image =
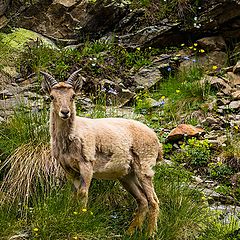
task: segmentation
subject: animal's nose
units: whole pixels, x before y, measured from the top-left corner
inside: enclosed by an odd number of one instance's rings
[[[67,116],[69,114],[69,110],[61,110],[61,114],[65,116]]]

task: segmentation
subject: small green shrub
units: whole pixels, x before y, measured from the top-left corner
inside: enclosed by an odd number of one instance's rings
[[[163,144],[164,154],[167,154],[172,152],[173,147],[171,143],[166,143],[168,144]]]
[[[197,140],[196,138],[192,138],[192,139],[187,140],[187,142],[182,144],[181,147],[181,151],[178,153],[174,154],[173,159],[178,162],[185,163],[194,168],[207,166],[208,163],[211,155],[210,146],[210,145],[207,140]]]
[[[209,173],[211,178],[214,179],[222,181],[226,181],[233,173],[233,169],[227,165],[219,161],[220,162],[214,163],[212,163],[208,164]]]
[[[238,131],[231,133],[231,132],[227,135],[227,139],[226,146],[224,146],[220,155],[224,159],[224,163],[236,171],[239,171],[240,169],[240,143],[239,132]]]
[[[126,52],[126,60],[125,62],[126,66],[133,67],[135,67],[135,69],[138,69],[143,66],[150,65],[151,63],[150,59],[149,59],[151,55],[151,51],[148,49],[142,50],[139,48],[138,47],[135,51],[131,52]]]

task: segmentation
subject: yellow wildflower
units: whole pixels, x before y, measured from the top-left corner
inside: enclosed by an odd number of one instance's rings
[[[38,228],[34,228],[33,230],[34,232],[38,232],[40,230]]]
[[[180,93],[180,90],[178,89],[177,88],[176,93]]]
[[[212,65],[212,69],[215,70],[218,68],[215,64],[213,67]]]
[[[189,49],[193,49],[193,46],[190,46]]]
[[[83,207],[82,212],[87,212],[87,210],[88,209],[84,208]]]
[[[74,210],[73,214],[76,215],[79,213],[75,211]]]
[[[220,161],[216,164],[218,164],[218,166],[222,166],[224,164]]]
[[[204,201],[206,201],[208,199],[204,196],[203,195],[201,199]]]
[[[139,51],[140,51],[140,47],[135,48]]]
[[[90,215],[93,215],[93,212],[91,210]]]
[[[161,96],[161,98],[162,100],[166,98],[165,96]]]
[[[196,43],[194,43],[195,48],[197,46],[199,45]]]
[[[183,42],[181,45],[182,47],[186,45],[184,44]]]
[[[204,53],[206,51],[204,49],[200,49],[199,51],[200,53]]]
[[[196,49],[198,48],[193,48],[194,51],[198,50]]]
[[[237,131],[239,129],[238,126],[234,126],[234,127]]]

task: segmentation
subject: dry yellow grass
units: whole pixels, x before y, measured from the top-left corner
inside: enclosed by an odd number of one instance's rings
[[[41,143],[36,146],[30,143],[29,144],[25,144],[17,148],[15,152],[4,162],[0,170],[6,168],[7,170],[0,188],[0,192],[2,192],[1,202],[9,201],[12,203],[21,203],[21,205],[26,206],[28,203],[30,198],[40,191],[46,193],[48,193],[51,187],[57,186],[64,176],[63,172],[60,166],[55,159],[51,158],[50,148],[49,144],[45,144]]]

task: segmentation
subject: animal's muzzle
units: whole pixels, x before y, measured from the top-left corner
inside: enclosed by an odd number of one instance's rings
[[[59,116],[63,119],[68,119],[70,116],[71,115],[69,110],[65,109],[63,111],[62,109],[59,113]]]

